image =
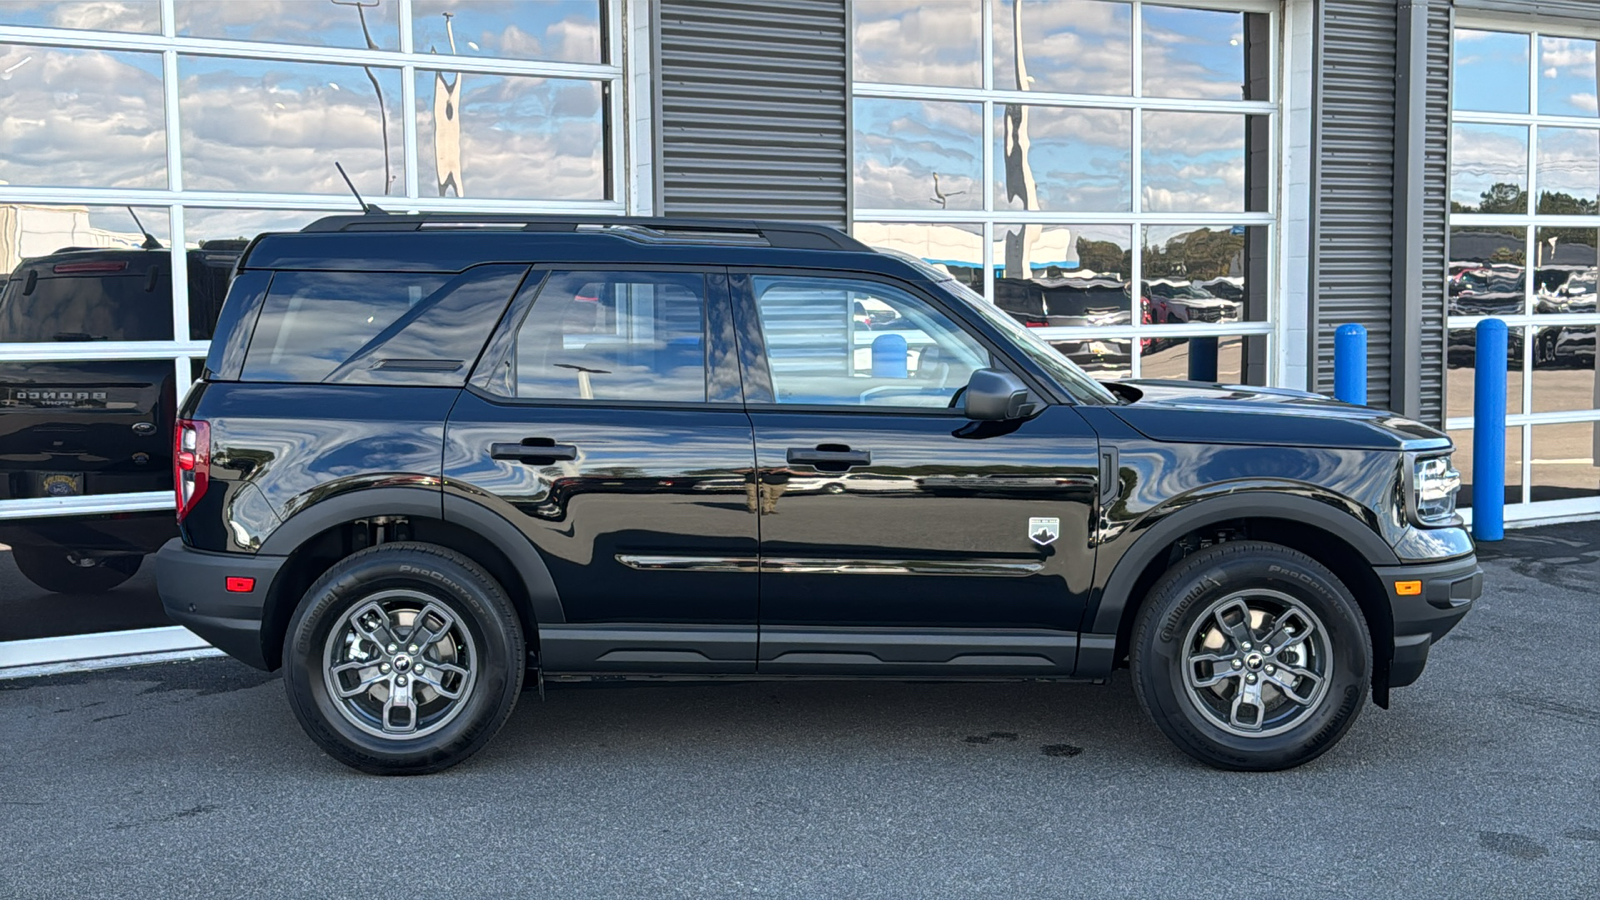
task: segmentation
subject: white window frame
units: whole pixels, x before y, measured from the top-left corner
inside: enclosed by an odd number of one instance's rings
[[[1600,429],[1600,409],[1533,412],[1533,355],[1529,350],[1537,326],[1592,325],[1600,332],[1600,310],[1592,314],[1532,314],[1536,283],[1532,270],[1537,268],[1537,231],[1540,226],[1591,228],[1600,236],[1600,217],[1544,215],[1533,212],[1537,207],[1538,127],[1542,125],[1600,130],[1600,118],[1539,115],[1539,38],[1544,37],[1600,40],[1600,26],[1586,26],[1565,20],[1555,23],[1536,17],[1462,11],[1457,12],[1451,39],[1454,44],[1454,30],[1478,30],[1525,35],[1529,38],[1528,113],[1497,113],[1454,110],[1454,74],[1452,70],[1451,139],[1456,124],[1516,125],[1528,129],[1526,168],[1529,213],[1518,214],[1449,213],[1448,230],[1463,226],[1524,228],[1526,270],[1522,314],[1486,316],[1448,316],[1446,326],[1446,355],[1450,330],[1472,328],[1486,318],[1498,318],[1510,328],[1525,328],[1520,413],[1507,413],[1506,428],[1520,428],[1520,499],[1505,506],[1505,521],[1545,520],[1600,513],[1600,496],[1533,501],[1533,429],[1534,425],[1591,424]],[[1445,424],[1449,431],[1474,430],[1474,415],[1447,417]],[[1448,283],[1448,269],[1440,275]],[[1470,509],[1462,513],[1470,521]]]
[[[179,55],[234,58],[273,62],[380,66],[401,72],[403,194],[365,198],[399,212],[495,212],[618,215],[647,211],[651,192],[631,175],[651,143],[650,103],[639,101],[640,71],[648,79],[649,46],[638,47],[638,34],[648,34],[648,0],[606,0],[608,65],[439,55],[416,52],[412,42],[412,0],[397,0],[400,50],[390,51],[177,36],[173,0],[160,0],[160,35],[0,25],[0,43],[162,54],[168,187],[163,189],[66,188],[0,184],[0,205],[160,207],[170,214],[169,246],[173,273],[187,272],[185,208],[239,208],[333,214],[356,212],[354,197],[270,192],[189,191],[184,186],[177,63]],[[611,131],[609,200],[580,201],[426,197],[419,189],[419,149],[415,115],[417,70],[437,70],[443,65],[462,73],[576,78],[607,83],[607,126]],[[0,362],[172,360],[180,404],[194,372],[208,354],[209,342],[177,339],[189,333],[188,279],[172,278],[173,341],[0,344]],[[0,500],[0,520],[101,513],[170,510],[175,506],[172,491]]]
[[[1142,284],[1143,226],[1198,226],[1239,225],[1268,227],[1267,321],[1223,324],[1140,325],[1137,314],[1130,326],[1082,326],[1037,328],[1032,331],[1045,340],[1129,339],[1133,358],[1130,377],[1141,377],[1141,337],[1265,336],[1269,385],[1282,385],[1298,365],[1303,385],[1304,352],[1290,358],[1278,350],[1286,344],[1281,292],[1287,262],[1281,217],[1290,205],[1284,195],[1285,148],[1289,146],[1285,114],[1288,64],[1283,0],[1126,0],[1131,3],[1132,93],[1126,96],[1101,96],[1042,91],[1022,91],[995,89],[992,28],[995,0],[982,0],[982,88],[906,85],[852,80],[850,98],[950,101],[982,104],[982,208],[976,210],[852,208],[850,222],[982,225],[983,296],[993,303],[995,266],[993,252],[997,225],[1128,225],[1131,230],[1131,284]],[[1130,110],[1132,125],[1131,164],[1131,211],[1107,213],[995,210],[994,157],[995,106],[1018,102],[1034,106]],[[1269,169],[1269,210],[1264,212],[1153,213],[1142,210],[1142,110],[1267,115],[1273,165]],[[1177,7],[1268,15],[1272,40],[1270,50],[1270,101],[1146,98],[1142,92],[1142,28],[1144,6]],[[1298,8],[1301,0],[1286,0]]]

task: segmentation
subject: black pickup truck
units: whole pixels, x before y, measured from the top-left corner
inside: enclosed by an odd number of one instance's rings
[[[172,432],[179,387],[173,360],[160,359],[0,361],[0,500],[167,491],[172,490]],[[94,249],[68,247],[46,256],[24,259],[8,277],[0,294],[0,344],[164,341],[173,340],[171,253],[151,240],[145,248]],[[170,511],[0,520],[0,542],[11,546],[15,564],[28,579],[47,590],[68,593],[103,591],[121,584],[139,569],[142,559],[177,533]],[[209,340],[243,241],[211,242],[187,253],[191,340]]]

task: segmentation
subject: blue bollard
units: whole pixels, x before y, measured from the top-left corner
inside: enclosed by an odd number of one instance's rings
[[[1361,324],[1344,324],[1336,329],[1334,361],[1335,398],[1344,402],[1363,406],[1367,404],[1367,331]]]
[[[875,338],[871,345],[871,367],[872,377],[881,378],[908,378],[908,343],[905,337],[899,334],[883,334]]]
[[[1498,541],[1504,539],[1505,445],[1507,402],[1507,363],[1508,329],[1503,321],[1491,318],[1477,323],[1475,339],[1476,352],[1472,480],[1473,484],[1472,517],[1473,537],[1479,541]]]
[[[1188,380],[1197,382],[1216,383],[1218,379],[1218,338],[1214,336],[1207,337],[1193,337],[1188,340]]]

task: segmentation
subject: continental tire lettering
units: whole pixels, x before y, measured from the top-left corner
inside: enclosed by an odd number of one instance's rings
[[[1177,631],[1181,626],[1189,608],[1213,588],[1221,588],[1227,579],[1226,572],[1214,570],[1200,577],[1199,582],[1174,608],[1172,612],[1163,622],[1159,635],[1163,643],[1170,643],[1175,640]]]
[[[424,569],[405,564],[401,564],[400,573],[417,575],[440,583],[458,592],[464,592],[464,588],[441,573],[433,570]]]
[[[1287,576],[1312,586],[1320,586],[1316,580],[1310,575],[1300,571],[1281,567],[1272,563],[1268,568],[1269,574],[1279,574]]]

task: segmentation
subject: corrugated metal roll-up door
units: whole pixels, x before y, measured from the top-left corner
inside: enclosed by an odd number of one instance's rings
[[[666,215],[781,219],[847,226],[850,168],[847,8],[844,0],[785,0],[781,3],[732,0],[660,0],[656,4],[657,65],[658,207]]]
[[[1423,218],[1422,223],[1423,250],[1421,260],[1424,271],[1419,349],[1421,406],[1418,415],[1423,422],[1441,428],[1443,424],[1445,403],[1446,308],[1449,198],[1450,86],[1452,43],[1452,13],[1447,4],[1437,2],[1428,10],[1426,45],[1426,103]]]
[[[1388,407],[1394,235],[1396,0],[1326,0],[1320,5],[1317,102],[1314,144],[1316,170],[1312,242],[1311,390],[1332,394],[1334,337],[1339,324],[1362,323],[1368,331],[1368,401],[1372,406]]]

